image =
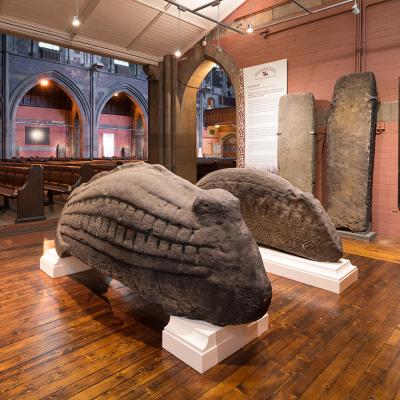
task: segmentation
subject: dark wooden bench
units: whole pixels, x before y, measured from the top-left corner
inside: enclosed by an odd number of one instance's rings
[[[17,199],[17,214],[16,223],[31,221],[41,220],[45,219],[44,213],[43,190],[43,169],[40,165],[35,165],[27,167],[4,166],[0,164],[0,194],[4,199],[4,208],[10,208],[10,199]]]
[[[197,161],[197,182],[203,177],[208,174],[214,171],[227,168],[236,168],[236,160],[228,158],[224,159],[220,158],[198,158]]]
[[[53,196],[56,194],[69,194],[77,187],[81,184],[87,182],[92,178],[93,174],[92,166],[88,163],[86,163],[79,165],[61,165],[47,164],[43,165],[44,171],[44,189],[47,191],[49,204],[53,204],[54,200]]]

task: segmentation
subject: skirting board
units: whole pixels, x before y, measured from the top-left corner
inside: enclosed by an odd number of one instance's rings
[[[82,262],[78,258],[72,257],[60,258],[54,248],[52,248],[45,251],[45,253],[41,256],[40,261],[40,269],[52,278],[56,278],[84,271],[91,269],[92,268]]]
[[[352,265],[350,261],[346,259],[342,259],[335,263],[313,261],[260,246],[258,247],[261,253],[265,268],[267,272],[306,284],[340,294],[351,285],[358,280],[358,270],[356,266]]]
[[[370,242],[374,241],[376,237],[376,233],[371,231],[367,232],[351,232],[339,230],[337,230],[337,232],[340,236],[342,238],[347,238],[366,242]]]
[[[265,314],[262,318],[252,323],[240,325],[233,325],[222,327],[216,326],[204,321],[187,319],[181,317],[171,316],[168,324],[164,329],[162,333],[162,347],[175,356],[197,371],[203,373],[243,347],[250,342],[268,330],[268,314]]]

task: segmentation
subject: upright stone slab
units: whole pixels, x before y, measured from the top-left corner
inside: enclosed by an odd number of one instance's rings
[[[315,193],[316,175],[316,118],[314,97],[311,93],[288,94],[281,97],[279,106],[278,145],[278,167],[279,175],[286,179],[293,185],[305,192]]]
[[[364,73],[355,73],[341,77],[336,84],[327,126],[327,210],[337,229],[347,229],[353,232],[360,232],[368,230],[371,222],[372,182],[375,145],[375,134],[377,115],[377,93],[374,73],[366,72]]]

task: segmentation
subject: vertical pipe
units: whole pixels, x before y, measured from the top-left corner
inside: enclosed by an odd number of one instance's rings
[[[398,189],[397,187],[398,195],[398,207],[400,210],[400,79],[399,77],[398,84],[398,130],[397,134],[398,142]]]
[[[172,164],[171,156],[172,142],[172,55],[168,55],[164,57],[164,77],[163,104],[164,108],[163,113],[164,137],[164,163],[165,167],[171,170]]]
[[[98,155],[94,152],[95,145],[94,142],[95,118],[95,76],[96,72],[93,67],[92,67],[94,63],[94,59],[93,55],[90,55],[90,66],[91,64],[90,73],[90,112],[89,135],[89,158],[93,158]]]
[[[9,156],[13,155],[14,142],[16,141],[16,136],[15,127],[12,127],[12,131],[9,129],[10,125],[9,100],[9,58],[7,42],[7,35],[3,34],[1,35],[2,45],[2,98],[3,102],[2,106],[2,126],[1,143],[1,158],[4,160]],[[11,132],[13,133],[11,136]]]
[[[158,147],[157,149],[159,158],[158,162],[165,165],[164,152],[165,143],[164,136],[164,125],[163,121],[164,121],[163,117],[165,111],[163,94],[164,92],[164,62],[161,62],[159,69],[159,79],[157,88],[158,90],[158,99],[157,97],[158,105],[158,110],[157,121],[159,129],[158,135]]]
[[[177,97],[176,95],[178,91],[178,67],[177,58],[173,56],[171,61],[172,65],[172,71],[171,77],[172,81],[171,86],[171,147],[170,151],[171,165],[171,171],[175,173],[176,171],[176,129],[177,123],[176,119],[177,115]]]

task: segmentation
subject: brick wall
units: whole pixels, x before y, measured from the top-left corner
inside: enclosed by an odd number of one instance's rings
[[[256,33],[244,36],[228,35],[221,39],[221,46],[234,60],[239,68],[260,64],[286,58],[288,59],[288,93],[311,91],[317,100],[318,113],[323,112],[331,98],[336,80],[342,75],[356,71],[356,17],[349,11],[351,4],[324,13],[283,24],[272,27],[266,39]],[[365,21],[363,32],[364,53],[361,59],[362,70],[375,72],[380,102],[383,102],[378,119],[384,122],[385,132],[377,137],[374,177],[373,200],[373,228],[378,234],[400,240],[400,214],[397,207],[397,147],[398,143],[397,120],[397,113],[384,111],[397,109],[397,103],[389,105],[385,102],[398,102],[398,80],[400,76],[400,0],[363,0],[363,13]],[[324,167],[323,158],[324,126],[320,122],[318,130],[320,136],[318,170],[319,178],[317,196],[323,200],[324,191],[323,182]],[[227,18],[231,21],[249,13],[249,0]],[[254,0],[254,11],[276,4],[276,0],[260,1]]]
[[[70,111],[68,110],[23,106],[19,106],[17,112],[16,118],[17,122],[16,127],[16,143],[19,147],[20,151],[20,156],[25,157],[33,156],[44,157],[56,157],[56,146],[59,144],[66,144]],[[28,120],[37,120],[50,122],[53,124],[59,124],[65,126],[47,125],[50,129],[50,146],[34,145],[25,145],[25,126],[37,126],[31,123],[25,121]]]

